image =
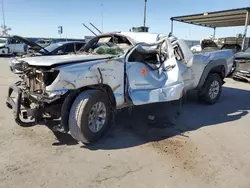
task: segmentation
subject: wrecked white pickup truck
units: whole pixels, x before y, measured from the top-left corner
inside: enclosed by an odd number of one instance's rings
[[[57,129],[63,132],[70,132],[73,138],[86,144],[93,142],[100,138],[110,126],[114,110],[133,105],[139,105],[177,100],[181,98],[188,90],[197,90],[200,99],[209,104],[214,104],[220,97],[222,88],[223,80],[230,71],[233,64],[233,52],[230,50],[223,50],[193,54],[183,40],[179,40],[173,36],[165,37],[156,36],[154,44],[142,43],[135,38],[136,34],[114,33],[101,35],[94,38],[82,48],[82,53],[62,56],[31,57],[14,60],[12,67],[22,72],[20,76],[21,80],[10,86],[7,101],[7,106],[14,110],[14,117],[17,123],[23,126],[33,121],[37,123],[47,118],[54,119],[60,119],[60,125]],[[148,38],[153,36],[144,32],[144,37]],[[13,97],[13,93],[17,93],[17,97]]]

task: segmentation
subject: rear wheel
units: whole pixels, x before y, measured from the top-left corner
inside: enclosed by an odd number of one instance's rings
[[[97,140],[106,132],[110,126],[112,113],[111,112],[109,103],[108,96],[103,93],[103,92],[95,90],[88,90],[82,92],[75,100],[71,108],[69,118],[69,128],[73,138],[86,144],[88,144]]]
[[[203,89],[199,94],[199,99],[202,101],[206,102],[208,104],[213,104],[217,102],[220,97],[222,88],[222,80],[220,76],[216,73],[214,73],[209,75],[208,75],[207,79],[204,85]]]

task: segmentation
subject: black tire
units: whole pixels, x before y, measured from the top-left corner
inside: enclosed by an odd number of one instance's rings
[[[111,124],[112,116],[112,115],[109,103],[108,96],[104,93],[100,91],[96,90],[88,90],[84,91],[80,94],[78,96],[75,100],[71,108],[69,118],[69,129],[73,138],[84,143],[84,144],[88,144],[98,140],[109,128]],[[102,102],[105,106],[106,110],[106,118],[104,122],[105,122],[101,129],[97,132],[94,132],[90,130],[88,118],[92,107],[98,102]]]
[[[214,74],[209,74],[204,84],[203,89],[200,93],[199,91],[199,99],[204,102],[208,104],[213,104],[217,102],[220,97],[222,89],[222,81],[221,76],[216,73],[212,73]],[[218,91],[217,95],[213,95],[216,97],[212,97],[209,93],[210,88],[211,88],[213,83],[215,83],[217,82],[219,86],[218,87],[219,91]]]

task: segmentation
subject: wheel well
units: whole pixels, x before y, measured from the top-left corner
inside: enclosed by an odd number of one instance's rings
[[[73,91],[67,95],[63,103],[61,111],[61,126],[67,131],[69,130],[68,119],[70,110],[73,103],[76,98],[80,93],[89,89],[93,89],[102,91],[106,93],[108,95],[110,104],[111,104],[111,109],[113,112],[116,108],[116,101],[112,90],[110,86],[103,84],[99,84],[101,85],[94,85],[83,87]]]
[[[115,97],[113,93],[113,91],[109,85],[103,84],[98,84],[96,85],[92,85],[84,87],[83,87],[79,89],[81,92],[89,89],[94,89],[102,91],[106,93],[109,98],[110,103],[112,108],[115,109],[116,107],[116,102]]]
[[[225,78],[225,73],[226,75],[225,70],[225,69],[224,65],[219,65],[214,67],[210,70],[209,74],[214,73],[215,73],[219,74],[222,80]]]

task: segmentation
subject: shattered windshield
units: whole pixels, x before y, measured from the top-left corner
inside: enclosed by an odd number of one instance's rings
[[[124,54],[127,50],[131,48],[132,46],[131,42],[125,37],[124,36],[120,36],[108,35],[109,36],[105,36],[97,37],[92,40],[88,43],[86,45],[82,50],[79,50],[82,52],[95,54],[100,55],[120,55]]]

